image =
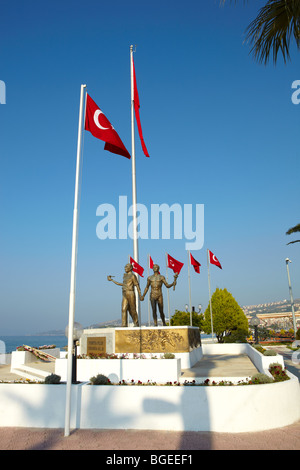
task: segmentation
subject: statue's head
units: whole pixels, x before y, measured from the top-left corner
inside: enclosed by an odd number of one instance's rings
[[[155,272],[159,272],[160,267],[158,266],[160,265],[154,264],[153,267],[153,271]]]
[[[125,269],[124,267],[126,273],[130,273],[128,272],[132,271],[133,267],[132,264],[129,263],[125,265]]]

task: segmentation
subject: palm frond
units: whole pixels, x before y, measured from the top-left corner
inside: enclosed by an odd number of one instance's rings
[[[285,63],[290,57],[290,41],[293,36],[299,50],[300,48],[300,0],[268,0],[265,6],[261,8],[257,17],[250,24],[246,30],[247,34],[246,38],[253,46],[251,50],[256,60],[266,65],[272,54],[274,63],[276,63],[279,51],[281,51]]]
[[[295,226],[289,229],[286,233],[286,235],[289,235],[296,232],[300,232],[300,223]]]
[[[292,241],[288,243],[287,244],[287,245],[295,243],[300,242],[300,240],[296,240]]]

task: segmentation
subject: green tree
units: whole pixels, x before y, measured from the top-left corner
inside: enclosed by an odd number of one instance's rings
[[[190,313],[177,310],[175,310],[175,314],[171,317],[170,321],[172,326],[190,325]],[[200,330],[202,330],[204,321],[204,315],[202,314],[197,314],[196,312],[192,312],[192,326],[199,327]]]
[[[300,49],[300,4],[299,0],[268,0],[265,5],[261,7],[256,18],[250,23],[246,31],[246,40],[252,45],[251,52],[257,61],[266,64],[272,56],[275,65],[277,61],[278,53],[281,52],[285,63],[290,57],[290,41],[293,38],[298,49]],[[227,0],[222,0],[223,4]]]
[[[219,342],[224,342],[224,335],[229,335],[232,331],[240,330],[246,335],[248,332],[248,321],[243,311],[234,298],[231,293],[226,290],[228,289],[221,289],[217,288],[211,298],[213,325],[213,330],[216,335]],[[210,303],[204,313],[204,322],[203,329],[207,334],[211,333]]]

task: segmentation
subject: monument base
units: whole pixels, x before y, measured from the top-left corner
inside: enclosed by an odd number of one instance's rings
[[[201,340],[199,328],[190,326],[170,326],[146,327],[123,327],[115,328],[85,329],[80,341],[80,350],[79,354],[87,354],[89,355],[102,353],[129,354],[143,354],[150,357],[151,354],[156,355],[161,355],[165,353],[173,353],[176,357],[181,359],[181,368],[191,368],[195,363],[201,359],[202,355]]]

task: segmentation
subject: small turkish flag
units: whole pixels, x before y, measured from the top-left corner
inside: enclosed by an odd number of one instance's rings
[[[153,269],[154,263],[150,255],[149,256],[149,268],[152,269]],[[158,273],[160,274],[159,270]]]
[[[173,272],[177,273],[179,274],[184,264],[175,259],[168,254],[167,257],[168,263],[168,267],[173,270]]]
[[[215,255],[209,250],[208,249],[209,253],[209,257],[210,263],[211,264],[215,265],[221,269],[222,269],[222,267],[219,261]]]
[[[109,121],[97,105],[87,93],[86,102],[85,129],[86,130],[91,132],[93,136],[105,142],[104,149],[116,154],[118,154],[130,159],[131,157],[129,153],[125,147],[119,136]]]
[[[196,260],[194,258],[190,252],[190,257],[192,266],[193,266],[196,273],[200,273],[200,268],[201,264]]]
[[[143,277],[144,268],[143,268],[136,262],[134,260],[131,256],[130,258],[130,264],[132,264],[133,268],[133,272],[137,273],[138,274],[142,277]]]

